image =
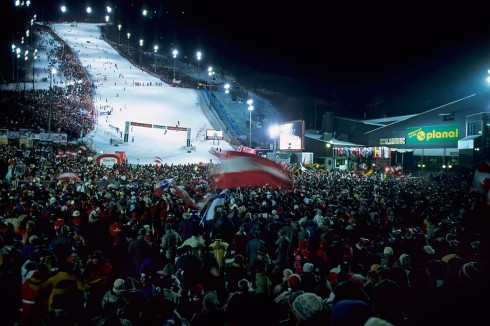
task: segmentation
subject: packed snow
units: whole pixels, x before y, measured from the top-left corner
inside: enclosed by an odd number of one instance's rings
[[[96,86],[94,94],[94,104],[98,112],[95,129],[85,137],[90,140],[94,149],[99,153],[113,154],[117,151],[125,152],[128,162],[132,164],[153,164],[158,163],[177,164],[218,162],[218,157],[213,153],[222,151],[233,150],[232,146],[224,140],[205,140],[206,129],[215,129],[202,110],[209,110],[200,97],[198,90],[172,87],[155,77],[143,71],[119,55],[117,51],[101,38],[99,27],[95,24],[66,24],[53,24],[53,30],[64,40],[77,56],[81,64],[86,70],[90,79]],[[44,78],[46,88],[46,80],[49,78],[48,60],[38,60],[36,64],[36,71],[42,71],[48,78]],[[49,47],[56,46],[55,41],[45,42],[46,48],[43,52],[49,51]],[[180,130],[165,130],[166,126],[182,128]],[[131,125],[131,122],[152,126],[146,127]],[[53,79],[59,81],[64,77],[55,75]],[[126,129],[128,131],[127,142],[124,141]],[[125,129],[129,122],[129,127]]]

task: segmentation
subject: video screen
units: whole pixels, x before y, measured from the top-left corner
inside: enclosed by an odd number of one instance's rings
[[[280,125],[279,138],[279,150],[289,151],[299,151],[304,149],[304,120],[297,120],[284,123]]]
[[[223,132],[222,130],[208,129],[206,131],[206,140],[222,140],[223,138]]]

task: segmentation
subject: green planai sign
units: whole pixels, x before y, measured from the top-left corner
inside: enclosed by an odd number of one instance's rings
[[[431,126],[417,127],[407,128],[407,134],[406,143],[409,144],[437,143],[457,141],[459,138],[459,125],[445,125],[443,126]]]

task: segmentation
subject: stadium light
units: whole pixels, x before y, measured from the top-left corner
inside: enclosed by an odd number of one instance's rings
[[[62,20],[64,23],[64,14],[66,13],[67,9],[65,5],[62,5],[60,9],[61,9],[62,16]]]
[[[89,24],[90,20],[90,14],[92,13],[92,9],[90,6],[86,8],[87,16],[87,21]]]
[[[156,67],[157,57],[158,45],[155,45],[154,47],[155,59],[154,70],[156,73]]]
[[[198,61],[198,85],[199,87],[200,79],[200,63],[202,56],[202,54],[199,50],[196,54],[196,57]]]
[[[252,145],[252,111],[254,110],[254,106],[250,105],[254,102],[252,100],[248,100],[247,103],[249,104],[248,108],[249,114],[249,145],[250,149]]]
[[[172,52],[173,57],[174,61],[174,73],[173,80],[175,83],[176,73],[176,58],[178,54],[178,50],[174,49]]]
[[[140,67],[142,64],[142,52],[143,54],[142,47],[144,42],[143,39],[141,39],[139,40],[140,50]]]
[[[14,44],[11,45],[12,51],[12,81],[15,81],[15,65],[16,49],[16,45]]]

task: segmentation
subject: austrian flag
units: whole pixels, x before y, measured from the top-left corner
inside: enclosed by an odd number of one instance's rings
[[[58,177],[59,180],[78,180],[80,179],[78,175],[74,172],[70,171],[66,171],[64,172],[59,174]]]
[[[243,152],[228,151],[224,153],[222,160],[222,168],[213,172],[216,187],[221,189],[228,188],[255,186],[266,186],[282,188],[291,188],[294,182],[283,171],[282,167],[277,163],[257,155]]]

